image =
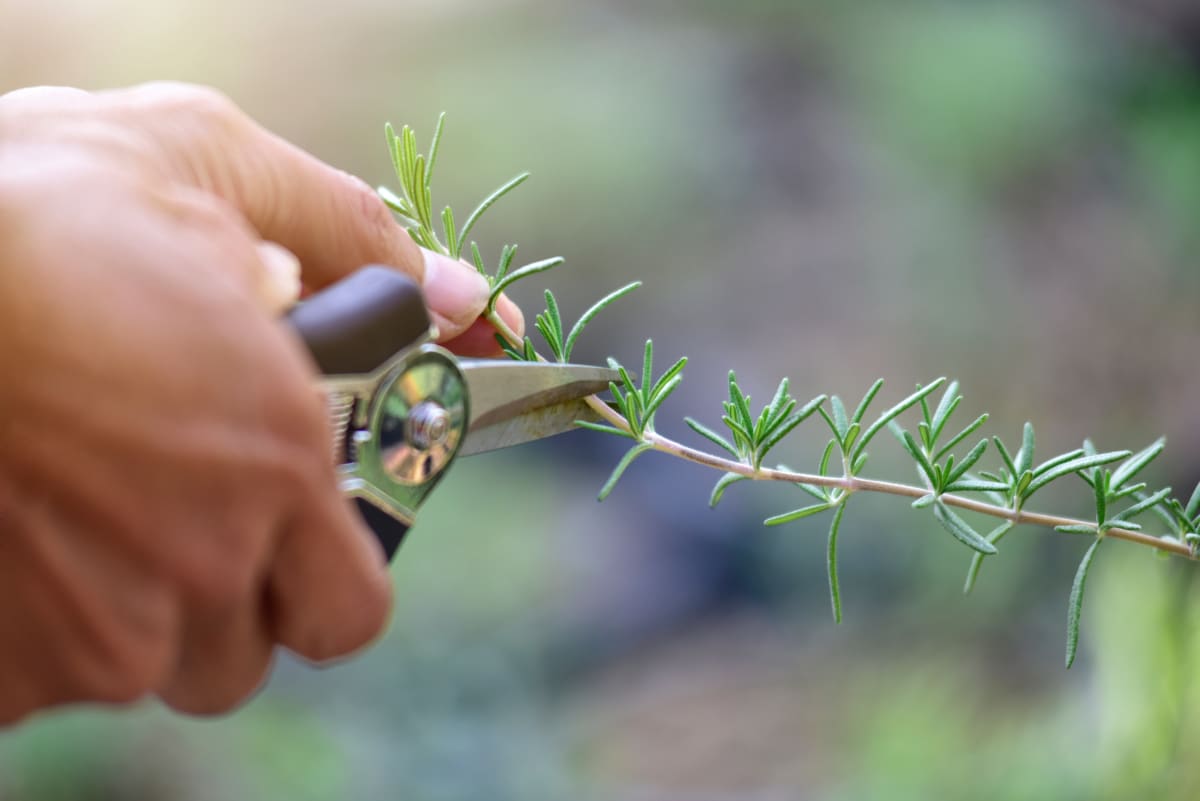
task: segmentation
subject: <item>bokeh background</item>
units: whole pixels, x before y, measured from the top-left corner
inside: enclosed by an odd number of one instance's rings
[[[638,278],[647,286],[598,320],[579,357],[637,362],[642,340],[653,336],[662,357],[692,356],[683,390],[661,416],[664,431],[690,437],[678,420],[686,413],[716,425],[729,367],[761,402],[785,374],[799,393],[856,396],[882,375],[888,400],[939,374],[963,380],[963,415],[991,411],[991,430],[1014,441],[1024,420],[1035,420],[1046,453],[1094,437],[1102,448],[1138,447],[1165,433],[1171,442],[1153,477],[1186,495],[1200,476],[1200,319],[1200,16],[1191,0],[1000,1],[545,0],[480,1],[0,0],[0,90],[50,82],[98,89],[165,77],[217,85],[265,125],[372,183],[390,182],[382,124],[410,122],[427,138],[439,110],[450,112],[436,200],[463,208],[523,168],[535,177],[477,229],[486,253],[515,240],[529,259],[562,254],[568,265],[546,279],[571,317],[606,291]],[[644,457],[604,505],[594,498],[621,445],[582,431],[549,443],[461,462],[433,498],[394,566],[397,610],[386,638],[356,661],[319,671],[283,659],[265,691],[237,714],[211,721],[184,720],[156,708],[56,712],[0,734],[0,797],[3,801],[277,799],[702,801],[800,799],[1193,799],[1200,788],[1200,648],[1195,567],[1117,542],[1101,551],[1088,589],[1080,659],[1069,674],[1061,668],[1066,601],[1081,542],[1029,529],[1012,534],[970,598],[959,592],[969,553],[901,500],[864,498],[851,505],[841,537],[845,623],[833,626],[827,604],[823,520],[765,529],[760,520],[803,502],[792,488],[737,485],[716,512],[705,505],[714,474],[664,457]],[[811,467],[824,440],[809,424],[779,454],[790,465]],[[903,470],[886,435],[875,448],[876,471]],[[1086,514],[1087,494],[1065,492],[1051,500],[1058,511]],[[540,286],[515,290],[530,313],[540,309]]]

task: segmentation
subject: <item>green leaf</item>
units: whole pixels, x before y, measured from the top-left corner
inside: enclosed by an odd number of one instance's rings
[[[458,259],[461,253],[461,245],[457,239],[453,212],[450,206],[443,207],[442,216],[443,228],[448,245],[450,258]]]
[[[819,464],[819,474],[823,476],[828,475],[828,465],[836,445],[836,440],[831,439],[824,450],[823,455]]]
[[[653,375],[653,340],[647,339],[645,344],[643,358],[643,370],[641,387],[643,391],[648,391],[652,385]]]
[[[502,249],[497,271],[492,280],[493,285],[506,277],[517,252],[518,246],[514,244],[510,245],[505,245]]]
[[[842,622],[842,612],[837,564],[837,545],[841,522],[846,507],[845,503],[840,503],[833,517],[827,541],[827,570],[830,590],[832,610],[835,622],[839,624]]]
[[[385,124],[385,137],[394,172],[398,179],[402,174],[399,156],[398,137],[392,124],[389,122]]]
[[[721,419],[734,435],[735,443],[742,445],[747,449],[751,447],[752,439],[751,434],[736,420],[727,415]]]
[[[990,493],[1006,491],[1010,486],[1006,483],[1002,482],[974,480],[968,478],[962,480],[956,481],[945,487],[944,492],[988,492]]]
[[[1135,476],[1151,462],[1162,453],[1166,442],[1165,438],[1160,438],[1146,448],[1131,457],[1116,469],[1113,473],[1110,490],[1115,491],[1120,489],[1127,481]]]
[[[634,438],[630,432],[609,425],[582,420],[576,420],[573,424],[578,427],[602,433],[614,434],[620,436],[628,438]]]
[[[823,488],[803,483],[797,483],[794,485],[819,501],[828,503],[831,499],[828,493]]]
[[[1104,479],[1094,481],[1093,485],[1095,501],[1097,525],[1102,531],[1107,518],[1106,506],[1107,506],[1108,475],[1106,471]]]
[[[993,442],[997,451],[1001,457],[1007,470],[1015,482],[1019,475],[1012,458],[1008,450],[1001,439],[997,436],[993,436]]]
[[[589,323],[604,309],[616,300],[628,294],[642,286],[642,281],[635,281],[620,288],[610,293],[590,307],[579,319],[572,328],[565,341],[564,350],[564,361],[569,361],[574,348],[580,336]]]
[[[758,460],[760,463],[773,448],[784,438],[798,426],[806,417],[796,414],[786,420],[766,437],[760,444],[757,453]]]
[[[1079,636],[1079,627],[1083,597],[1086,582],[1096,551],[1102,540],[1098,538],[1091,545],[1082,559],[1075,575],[1069,600],[1065,665],[1067,669],[1071,668],[1075,660]]]
[[[736,449],[720,435],[700,423],[694,419],[689,417],[685,417],[684,422],[694,431],[729,453],[735,458],[741,458]]]
[[[857,422],[851,422],[846,431],[843,440],[843,451],[849,453],[861,430],[861,425]]]
[[[518,175],[508,181],[485,198],[468,217],[459,236],[456,241],[458,250],[460,252],[470,232],[483,214],[499,200],[517,187],[530,177],[530,173],[526,172]],[[447,230],[447,238],[451,237],[451,233]],[[432,171],[432,162],[429,170]]]
[[[930,421],[930,435],[931,443],[936,441],[940,436],[948,420],[962,400],[962,396],[958,394],[959,381],[952,381],[947,387],[937,408]]]
[[[924,420],[918,421],[918,431],[921,443],[927,451],[931,451],[934,446],[934,441],[929,424]]]
[[[408,222],[415,223],[416,221],[412,219],[413,211],[411,206],[406,199],[396,194],[389,188],[385,186],[379,186],[376,190],[378,194],[388,207],[407,218]]]
[[[937,474],[933,466],[925,455],[921,450],[909,432],[903,431],[902,441],[906,450],[913,458],[932,486],[937,489]]]
[[[726,489],[733,484],[744,480],[748,480],[748,477],[737,473],[727,472],[717,481],[711,493],[709,502],[710,508],[715,508],[721,500]]]
[[[962,462],[949,472],[946,481],[951,484],[966,474],[968,470],[976,464],[983,455],[989,442],[985,439],[979,442],[964,458]],[[947,470],[951,469],[948,463]]]
[[[878,431],[902,413],[939,388],[947,380],[943,377],[937,379],[927,386],[919,389],[883,413],[867,430],[859,440],[854,450],[853,459],[862,453]]]
[[[506,275],[495,283],[492,289],[488,304],[489,311],[495,311],[495,305],[501,295],[507,288],[517,281],[532,275],[547,271],[562,264],[565,260],[559,256],[526,265]]]
[[[993,555],[997,553],[997,549],[942,502],[938,501],[934,506],[934,516],[945,529],[961,542],[979,553],[987,555]]]
[[[598,496],[598,500],[602,501],[607,498],[625,471],[638,456],[653,448],[650,443],[640,443],[632,448],[623,456],[602,488]]]
[[[974,587],[985,558],[985,554],[976,552],[972,557],[964,584],[963,594],[970,594]],[[1013,521],[1005,521],[991,531],[985,539],[994,546],[1016,525]]]
[[[651,425],[653,416],[665,400],[675,391],[682,381],[682,376],[675,375],[659,392],[653,394],[647,403],[644,412],[644,420],[647,426]]]
[[[1046,461],[1033,470],[1034,477],[1038,477],[1051,469],[1081,456],[1089,455],[1084,449],[1080,448],[1062,454]]]
[[[512,359],[518,361],[525,361],[524,354],[519,350],[515,348],[500,334],[496,333],[494,338],[504,353]]]
[[[1126,497],[1137,495],[1145,490],[1148,485],[1144,482],[1140,482],[1136,484],[1127,484],[1116,492],[1110,492],[1109,497],[1110,501],[1119,500]]]
[[[1015,461],[1015,473],[1019,475],[1031,470],[1033,461],[1035,446],[1035,436],[1033,424],[1027,421],[1024,426],[1022,447],[1018,452]]]
[[[1055,526],[1055,531],[1066,534],[1077,535],[1081,535],[1098,536],[1098,527],[1094,525],[1078,524],[1063,525]]]
[[[729,395],[732,406],[736,413],[734,418],[745,432],[748,439],[753,440],[750,436],[754,423],[749,406],[749,397],[742,392],[736,381],[735,373],[731,370],[729,374]]]
[[[540,332],[550,348],[556,360],[560,362],[564,361],[562,323],[556,299],[550,290],[545,290],[544,295],[546,303],[546,310],[544,314],[539,314],[535,319],[535,326]]]
[[[847,436],[850,425],[846,410],[843,402],[838,395],[833,395],[830,400],[834,423],[838,437],[844,446]]]
[[[789,512],[767,518],[763,524],[767,526],[775,526],[796,521],[826,511],[831,508],[835,504],[829,503],[822,503],[809,506]]]
[[[940,461],[955,447],[962,441],[972,434],[985,424],[989,418],[987,413],[981,415],[938,450],[934,456],[934,461]]]
[[[841,434],[838,430],[837,425],[830,415],[823,407],[818,407],[817,411],[821,417],[826,423],[832,433],[833,433],[836,443],[840,443],[842,440]]]
[[[913,509],[923,509],[932,505],[937,501],[938,497],[935,493],[929,492],[911,503]]]
[[[1051,482],[1061,477],[1084,470],[1108,464],[1129,457],[1130,451],[1116,451],[1091,455],[1081,456],[1057,465],[1031,480],[1021,497],[1027,498]]]
[[[1196,516],[1200,513],[1200,483],[1198,483],[1193,492],[1185,508],[1184,512],[1189,520],[1195,520]]]
[[[884,384],[884,379],[880,378],[870,387],[857,407],[851,419],[852,422],[861,423],[868,408],[880,391]]]
[[[486,278],[489,278],[478,244],[474,241],[471,242],[472,260],[477,271]]]
[[[1117,514],[1113,519],[1113,522],[1126,523],[1136,516],[1155,506],[1170,496],[1171,488],[1167,487],[1156,492]]]
[[[660,377],[649,390],[649,394],[652,399],[657,397],[665,392],[668,395],[678,383],[675,379],[680,376],[682,371],[688,362],[687,357],[683,357],[678,360],[666,371]],[[666,386],[671,386],[672,390],[666,390]]]

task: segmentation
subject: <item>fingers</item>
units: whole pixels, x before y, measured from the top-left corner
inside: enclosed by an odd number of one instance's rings
[[[470,327],[484,311],[490,292],[487,280],[472,267],[464,263],[420,248],[424,262],[424,273],[423,292],[427,308],[438,331],[439,340],[446,341],[458,336]]]
[[[401,270],[421,283],[441,337],[448,340],[465,330],[483,310],[487,295],[486,281],[469,265],[428,253],[423,254],[371,187],[361,180],[331,166],[254,123],[229,100],[213,90],[180,84],[156,83],[117,94],[117,109],[136,116],[147,127],[167,164],[168,173],[184,183],[217,195],[241,213],[262,239],[279,244],[300,259],[303,283],[310,289],[321,289],[367,264],[386,264]]]
[[[167,683],[158,690],[159,697],[172,708],[188,714],[210,714],[227,711],[250,697],[263,684],[271,665],[275,645],[270,636],[264,607],[261,598],[254,597],[220,611],[194,614],[185,621],[176,668]]]
[[[385,626],[391,608],[391,582],[382,550],[348,503],[331,492],[296,517],[284,537],[274,560],[268,587],[268,606],[273,639],[302,657],[318,663],[350,654],[372,641]]]

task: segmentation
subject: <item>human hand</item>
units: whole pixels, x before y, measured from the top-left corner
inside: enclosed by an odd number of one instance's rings
[[[179,710],[201,713],[227,710],[259,686],[278,644],[317,662],[347,654],[376,637],[390,608],[390,581],[377,545],[336,489],[323,400],[312,389],[310,364],[296,338],[262,308],[285,306],[295,293],[294,252],[304,285],[318,289],[367,262],[390,263],[423,280],[428,303],[441,331],[469,347],[473,321],[487,297],[471,270],[420,253],[364,184],[319,162],[254,125],[219,95],[193,87],[158,85],[94,95],[66,90],[24,91],[0,98],[0,565],[0,722],[11,722],[41,708],[77,701],[126,702],[154,693]]]

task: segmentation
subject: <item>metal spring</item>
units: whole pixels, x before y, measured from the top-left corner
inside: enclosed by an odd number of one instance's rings
[[[327,394],[327,403],[331,432],[332,454],[336,465],[347,461],[348,453],[346,438],[354,411],[355,401],[355,396],[349,393],[331,392]]]

